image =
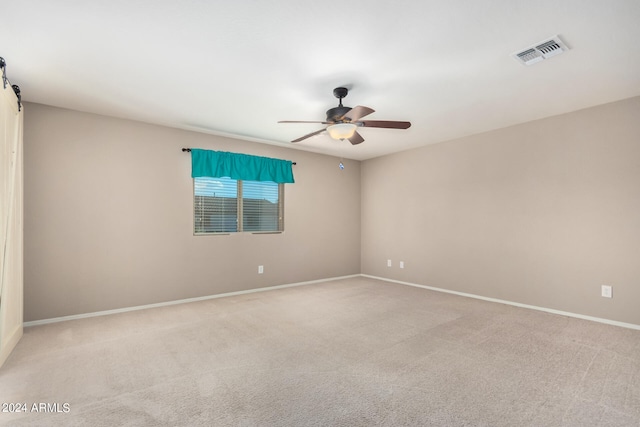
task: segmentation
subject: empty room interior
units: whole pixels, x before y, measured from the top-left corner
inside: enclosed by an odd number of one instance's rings
[[[5,2],[0,30],[2,173],[0,328],[0,425],[92,425],[369,426],[640,426],[640,25],[640,2],[629,0],[391,2],[378,0],[329,5],[311,1],[239,2],[168,1],[52,2]]]

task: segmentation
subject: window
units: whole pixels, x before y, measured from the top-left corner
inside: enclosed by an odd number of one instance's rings
[[[291,161],[234,153],[197,149],[190,149],[192,164],[191,176],[194,180],[194,234],[201,234],[243,232],[265,233],[283,231],[284,199],[284,183],[294,183]]]
[[[195,177],[194,182],[194,234],[201,234],[241,232],[281,232],[284,228],[283,214],[284,210],[284,184],[267,181],[246,181],[227,178]]]

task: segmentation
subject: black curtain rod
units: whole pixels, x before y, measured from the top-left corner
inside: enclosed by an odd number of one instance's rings
[[[191,152],[191,148],[182,148],[181,151],[184,152]],[[292,162],[293,165],[296,165],[296,162]]]

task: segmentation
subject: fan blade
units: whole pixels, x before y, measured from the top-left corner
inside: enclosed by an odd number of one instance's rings
[[[332,122],[318,121],[278,121],[278,123],[312,123],[325,124],[329,124]]]
[[[364,139],[358,132],[355,132],[352,137],[349,138],[349,140],[352,145],[356,145],[361,143],[365,140]]]
[[[349,119],[349,121],[353,122],[357,121],[361,118],[376,111],[368,107],[360,106],[356,106],[344,115],[341,119]]]
[[[307,134],[301,137],[291,141],[293,143],[299,142],[303,140],[321,133],[325,131],[324,127],[323,129]]]
[[[370,121],[359,121],[358,124],[364,127],[389,128],[398,129],[406,129],[411,126],[411,122],[401,121],[374,121],[368,120]]]

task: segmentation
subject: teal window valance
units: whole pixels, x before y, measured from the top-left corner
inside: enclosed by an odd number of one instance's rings
[[[197,149],[191,149],[192,167],[192,177],[228,177],[236,180],[259,181],[270,181],[278,183],[294,183],[291,161],[243,154],[226,152]]]

